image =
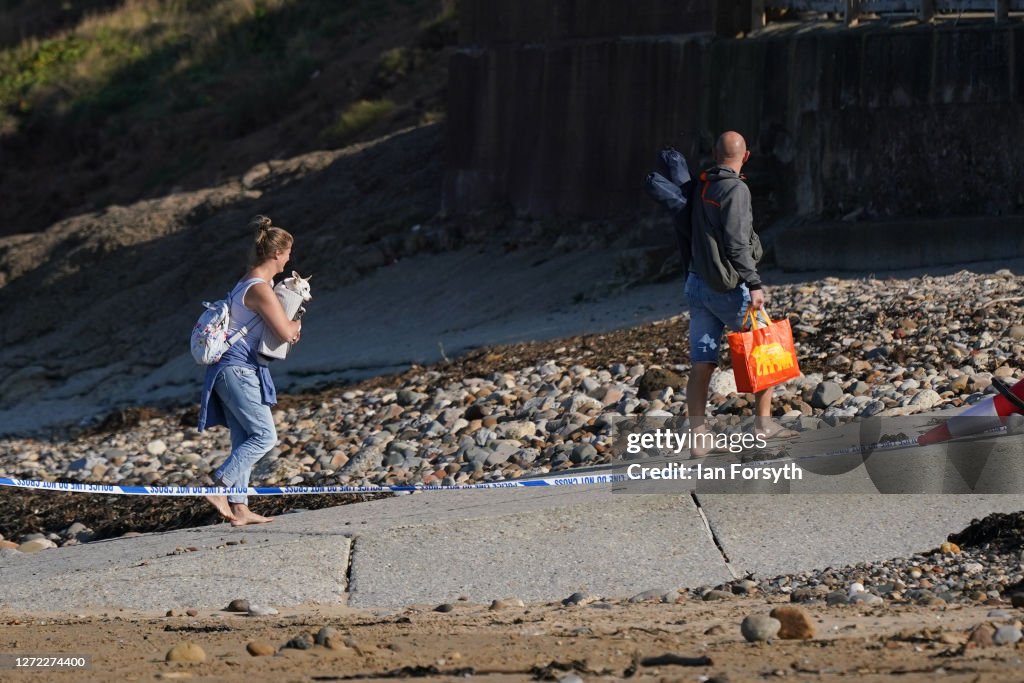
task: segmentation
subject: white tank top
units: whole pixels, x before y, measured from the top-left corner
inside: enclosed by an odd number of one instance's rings
[[[253,285],[265,281],[259,278],[251,278],[237,283],[231,293],[230,322],[228,332],[229,337],[239,330],[242,326],[247,326],[247,333],[239,341],[257,340],[261,339],[264,323],[262,317],[244,305],[244,299],[247,292]]]

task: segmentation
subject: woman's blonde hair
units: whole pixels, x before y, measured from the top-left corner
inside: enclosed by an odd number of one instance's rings
[[[293,245],[293,236],[285,230],[279,227],[273,226],[270,218],[259,214],[250,221],[249,228],[255,231],[255,241],[252,248],[249,260],[250,269],[274,257],[277,252],[286,250]]]

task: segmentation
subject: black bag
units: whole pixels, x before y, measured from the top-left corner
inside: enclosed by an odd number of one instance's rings
[[[651,172],[645,180],[645,186],[648,193],[652,198],[664,207],[674,216],[687,207],[688,198],[679,187],[658,172]]]
[[[671,147],[665,147],[658,154],[659,167],[658,171],[664,176],[668,178],[672,183],[681,188],[692,179],[688,167],[685,157],[678,151]]]

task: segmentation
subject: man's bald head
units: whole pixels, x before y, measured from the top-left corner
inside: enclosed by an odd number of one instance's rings
[[[741,164],[746,161],[747,147],[745,139],[738,132],[732,131],[727,131],[720,135],[715,146],[715,155],[718,163],[731,165],[737,163]]]

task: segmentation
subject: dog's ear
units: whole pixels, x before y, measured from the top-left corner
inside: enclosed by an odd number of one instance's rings
[[[292,273],[292,277],[295,279],[301,279],[301,276],[297,273],[298,272],[293,270]]]
[[[307,282],[311,280],[312,276],[313,275],[311,275],[306,278],[305,278]]]

